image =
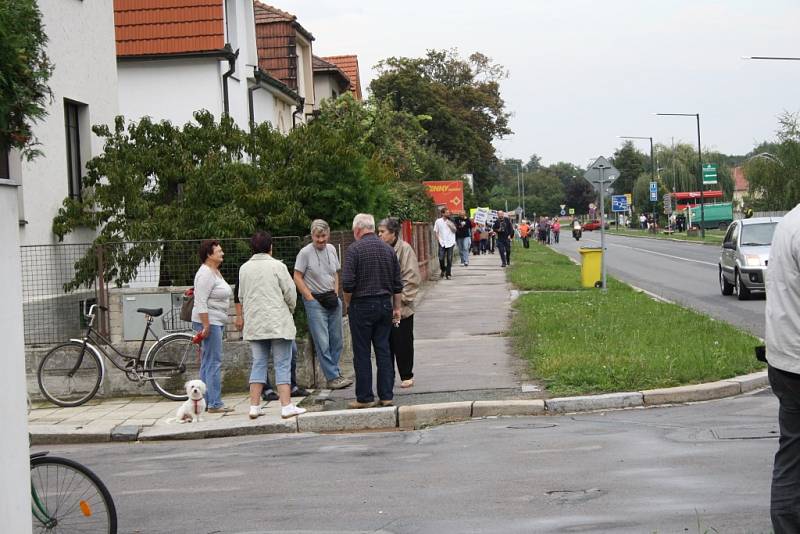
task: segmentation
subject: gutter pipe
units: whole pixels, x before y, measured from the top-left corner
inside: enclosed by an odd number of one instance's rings
[[[224,114],[229,116],[229,103],[228,86],[227,82],[229,77],[235,72],[235,62],[238,57],[239,53],[239,49],[237,49],[235,53],[228,57],[229,66],[229,70],[222,75],[223,95]]]

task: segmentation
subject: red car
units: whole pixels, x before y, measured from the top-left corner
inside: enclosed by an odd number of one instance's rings
[[[592,231],[600,229],[600,220],[592,220],[582,225],[583,231]],[[609,225],[606,221],[605,226],[605,230],[609,229]]]

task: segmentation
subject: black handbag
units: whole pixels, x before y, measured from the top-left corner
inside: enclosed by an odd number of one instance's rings
[[[332,290],[321,293],[312,293],[312,296],[326,309],[330,310],[338,308],[339,302],[338,295]]]

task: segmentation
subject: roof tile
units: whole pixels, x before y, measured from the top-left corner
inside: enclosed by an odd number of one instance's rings
[[[321,59],[327,62],[335,65],[340,68],[351,81],[351,87],[350,89],[357,101],[358,100],[362,100],[362,95],[358,62],[357,55],[340,55],[336,56],[330,56],[322,57]]]

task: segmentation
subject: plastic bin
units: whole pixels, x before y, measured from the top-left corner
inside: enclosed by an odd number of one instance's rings
[[[601,272],[602,250],[600,247],[581,247],[579,250],[582,259],[581,268],[581,283],[584,288],[599,287],[601,283]]]

